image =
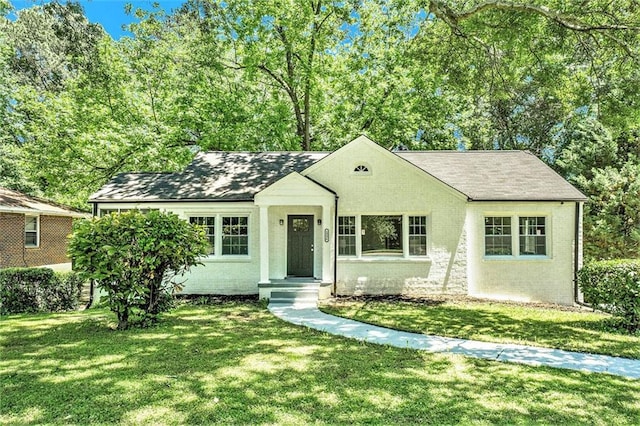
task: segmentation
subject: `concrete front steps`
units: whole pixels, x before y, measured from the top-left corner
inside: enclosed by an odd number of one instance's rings
[[[270,283],[258,283],[260,299],[268,299],[270,303],[279,304],[309,304],[316,305],[319,298],[326,298],[331,296],[331,284],[326,285],[315,279],[311,278],[286,278],[288,279],[270,280]]]

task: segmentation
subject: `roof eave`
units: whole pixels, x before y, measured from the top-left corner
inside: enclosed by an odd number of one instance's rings
[[[57,216],[68,217],[81,218],[85,218],[90,217],[90,213],[86,213],[67,211],[59,211],[43,209],[37,209],[17,207],[0,207],[0,213],[10,213],[17,214],[36,215]]]
[[[161,199],[90,199],[88,203],[124,203],[128,204],[135,203],[169,203],[192,202],[253,202],[254,198],[253,197],[249,198],[228,199],[222,198],[209,198],[189,199],[183,198]]]
[[[587,202],[589,198],[566,198],[534,199],[527,199],[505,198],[500,199],[496,198],[475,198],[469,197],[468,200],[470,202]]]

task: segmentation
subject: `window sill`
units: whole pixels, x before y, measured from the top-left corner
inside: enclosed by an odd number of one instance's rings
[[[253,259],[247,255],[242,256],[236,255],[225,255],[223,256],[209,256],[201,257],[200,260],[204,263],[250,263]]]
[[[338,257],[338,262],[347,263],[367,263],[378,262],[382,263],[386,262],[393,263],[412,263],[431,262],[431,258],[428,256],[413,256],[409,257],[395,256],[368,256],[356,257],[354,256],[350,257],[344,256],[346,257]]]
[[[511,255],[511,256],[507,255],[495,256],[486,256],[486,254],[483,258],[484,261],[490,261],[488,262],[497,261],[516,261],[520,262],[525,261],[549,261],[553,259],[550,256],[544,255],[525,255],[515,256]]]

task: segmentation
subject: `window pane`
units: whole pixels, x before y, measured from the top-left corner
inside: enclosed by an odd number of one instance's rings
[[[403,251],[402,242],[402,216],[362,216],[362,254],[391,255],[401,255]]]
[[[29,217],[28,215],[25,219],[25,231],[37,231],[37,217]]]
[[[409,216],[409,255],[423,256],[427,254],[427,241],[426,234],[427,236],[426,223],[426,216]]]
[[[355,216],[342,216],[338,218],[338,255],[356,255],[356,239]]]
[[[215,217],[190,217],[189,220],[190,223],[202,226],[205,228],[205,232],[208,242],[208,250],[207,254],[211,255],[215,254]]]
[[[38,247],[38,217],[34,216],[25,216],[25,230],[24,232],[25,246],[30,247]]]
[[[485,217],[485,255],[489,256],[512,255],[511,230],[511,217]]]
[[[426,255],[426,236],[409,236],[409,254],[416,256],[422,256]]]
[[[25,235],[25,246],[36,246],[38,245],[37,236],[37,232],[26,232]]]
[[[521,255],[546,255],[546,242],[545,217],[519,217],[519,232],[520,236],[519,240],[519,249]]]
[[[248,255],[248,217],[223,217],[222,240],[222,255]]]
[[[305,218],[295,218],[292,220],[293,230],[295,232],[308,232],[309,230],[310,225],[309,224],[309,220]]]

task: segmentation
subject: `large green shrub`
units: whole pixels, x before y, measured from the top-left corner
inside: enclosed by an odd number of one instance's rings
[[[640,260],[610,260],[589,263],[579,271],[579,285],[587,301],[596,307],[615,316],[620,326],[632,332],[640,329]]]
[[[0,270],[0,315],[19,313],[52,312],[77,309],[79,303],[79,299],[84,281],[76,273],[54,273],[50,268],[11,268]]]
[[[132,315],[139,316],[140,322],[156,321],[158,314],[172,305],[166,301],[180,286],[174,279],[177,275],[181,275],[194,265],[199,264],[199,257],[207,253],[207,241],[203,228],[189,224],[174,214],[151,211],[146,215],[134,210],[120,214],[111,214],[98,218],[76,222],[69,248],[69,254],[73,259],[75,268],[83,278],[95,280],[98,287],[106,293],[104,297],[109,307],[118,316],[118,329],[130,328]]]

